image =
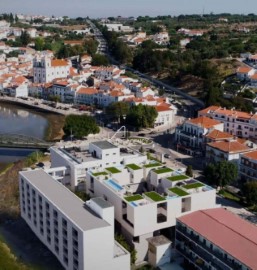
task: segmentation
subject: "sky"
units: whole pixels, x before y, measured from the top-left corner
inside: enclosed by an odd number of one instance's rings
[[[217,13],[235,13],[240,14],[257,13],[257,0],[173,0],[0,0],[0,13],[8,12],[41,15],[50,15],[61,16],[66,15],[72,17],[76,17],[80,16],[84,17],[88,16],[92,18],[115,16],[119,16],[127,17],[132,16],[147,15],[151,16],[160,15],[200,14],[204,13],[209,14],[210,12]]]

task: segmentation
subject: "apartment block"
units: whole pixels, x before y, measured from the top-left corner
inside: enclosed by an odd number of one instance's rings
[[[257,151],[253,151],[241,155],[240,158],[240,164],[239,170],[240,178],[243,182],[248,181],[256,181],[257,179]]]
[[[137,251],[137,262],[141,262],[145,260],[151,260],[165,256],[171,256],[171,243],[174,239],[174,227],[176,223],[176,217],[198,210],[216,207],[216,190],[171,168],[166,167],[160,163],[153,161],[145,161],[137,164],[133,163],[105,168],[91,169],[87,170],[87,180],[86,184],[87,192],[91,197],[102,197],[113,204],[115,208],[115,218],[119,228],[128,241]],[[154,238],[163,234],[168,240],[160,241]],[[159,243],[153,247],[153,243]],[[149,253],[150,245],[152,251]]]
[[[176,233],[176,250],[184,257],[186,266],[190,269],[229,270],[253,270],[257,269],[256,259],[257,249],[257,227],[232,213],[222,208],[215,209],[212,209],[197,211],[193,213],[177,218]]]
[[[123,148],[121,148],[106,140],[104,141],[97,141],[86,144],[82,146],[74,147],[58,147],[50,147],[51,157],[51,167],[54,168],[66,166],[67,170],[66,174],[70,176],[62,179],[63,184],[71,186],[72,189],[79,186],[83,186],[86,180],[86,174],[89,169],[98,169],[132,163],[140,163],[146,161],[147,157],[136,151]]]
[[[255,113],[248,113],[234,110],[234,109],[229,110],[225,108],[223,108],[216,106],[211,106],[207,108],[198,112],[198,116],[206,116],[224,123],[224,131],[229,133],[232,135],[242,138],[250,139],[256,141],[257,139],[257,114]]]
[[[43,170],[21,171],[19,177],[20,202],[21,214],[22,217],[36,235],[58,259],[65,269],[70,270],[82,270],[87,269],[91,270],[100,269],[111,269],[115,270],[126,269],[130,269],[130,254],[114,240],[114,207],[108,202],[101,198],[95,198],[85,203],[81,200],[73,193]]]

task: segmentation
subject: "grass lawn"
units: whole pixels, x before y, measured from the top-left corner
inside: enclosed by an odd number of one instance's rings
[[[174,176],[168,177],[167,179],[171,181],[176,181],[185,180],[189,178],[188,176],[184,175],[176,175]]]
[[[157,193],[153,191],[152,192],[148,192],[144,193],[145,195],[151,199],[156,202],[165,200],[165,198]]]
[[[177,187],[173,187],[173,188],[168,189],[175,194],[179,196],[185,196],[189,194],[190,193],[188,193],[181,189]]]
[[[116,173],[120,173],[121,171],[114,167],[109,167],[104,169],[106,169],[106,170],[114,174]]]
[[[128,196],[124,198],[126,201],[131,202],[143,199],[143,197],[141,195],[137,194],[136,195]]]
[[[159,163],[155,162],[157,163],[151,163],[143,166],[146,168],[150,168],[157,167],[162,165],[163,164]]]
[[[133,170],[138,170],[142,168],[135,164],[128,164],[125,166]]]
[[[188,184],[183,186],[183,188],[188,189],[192,189],[202,187],[205,185],[199,182],[196,183]]]
[[[224,198],[238,202],[240,202],[240,198],[233,194],[229,192],[224,189],[222,189],[217,193],[223,196]]]
[[[154,171],[155,173],[159,174],[171,172],[174,171],[172,169],[165,167],[166,168],[161,168]]]
[[[106,175],[109,175],[105,172],[98,172],[96,173],[92,173],[94,177],[95,176]]]

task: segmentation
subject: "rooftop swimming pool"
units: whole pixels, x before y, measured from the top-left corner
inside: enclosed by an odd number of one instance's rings
[[[129,203],[134,207],[135,207],[139,206],[134,202]]]
[[[114,180],[110,179],[105,182],[112,188],[117,191],[121,191],[123,189],[118,183],[117,184]]]

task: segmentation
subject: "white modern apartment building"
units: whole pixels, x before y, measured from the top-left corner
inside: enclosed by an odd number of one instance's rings
[[[155,258],[169,255],[169,261],[171,258],[171,242],[174,238],[173,229],[176,222],[176,218],[185,214],[198,210],[212,208],[216,206],[216,190],[198,181],[179,173],[170,168],[164,167],[161,163],[145,161],[144,162],[119,165],[106,168],[91,169],[87,171],[87,181],[86,185],[87,193],[92,197],[102,197],[113,204],[115,208],[115,218],[118,226],[127,240],[137,251],[137,263],[148,260],[153,257]],[[168,240],[152,249],[151,243],[156,242],[151,238],[158,237],[163,234]],[[152,250],[149,258],[149,248]],[[157,263],[152,264],[157,265]]]
[[[45,83],[52,82],[54,79],[59,78],[67,78],[68,75],[69,77],[71,64],[65,60],[57,59],[52,59],[49,57],[43,57],[39,60],[36,56],[33,60],[33,71],[34,83]]]
[[[224,123],[224,131],[229,133],[235,136],[244,138],[248,138],[253,140],[257,140],[257,114],[243,112],[232,109],[230,110],[216,106],[211,106],[198,112],[198,116],[206,116]]]
[[[147,157],[138,152],[126,149],[122,149],[112,143],[108,141],[95,141],[85,145],[76,147],[64,148],[50,147],[51,157],[51,164],[52,168],[64,166],[67,168],[67,173],[70,177],[63,179],[63,184],[70,185],[72,189],[80,185],[82,189],[86,179],[86,174],[87,170],[92,169],[98,169],[115,166],[120,166],[121,164],[134,163],[140,163],[146,161]]]
[[[58,259],[65,269],[70,270],[82,270],[86,269],[93,270],[97,269],[130,270],[130,254],[114,240],[114,207],[102,198],[95,198],[85,202],[81,200],[73,193],[43,170],[37,170],[20,172],[19,178],[20,200],[21,215],[36,235]]]

